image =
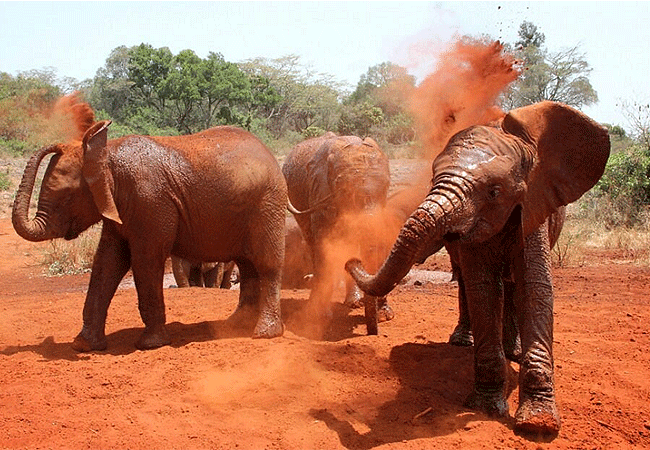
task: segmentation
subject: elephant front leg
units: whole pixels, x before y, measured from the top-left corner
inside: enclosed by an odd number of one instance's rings
[[[93,264],[90,282],[83,310],[83,326],[81,332],[77,335],[72,344],[72,348],[77,351],[84,352],[96,350],[105,350],[107,346],[105,331],[105,326],[108,308],[118,286],[120,282],[130,267],[130,255],[127,243],[123,240],[110,234],[107,230],[110,226],[105,224],[102,233]]]
[[[524,269],[515,273],[517,278],[516,304],[523,353],[521,358],[519,380],[519,406],[515,416],[515,428],[520,431],[555,435],[560,430],[560,420],[555,400],[554,377],[554,366],[552,349],[553,333],[553,293],[548,236],[545,224],[538,231],[526,237],[525,264],[518,266]]]
[[[465,284],[465,291],[474,341],[474,364],[475,378],[473,391],[465,402],[465,406],[482,411],[491,416],[503,417],[508,414],[508,404],[505,397],[506,379],[506,361],[502,345],[502,324],[503,290],[500,273],[493,268],[497,263],[489,264],[490,253],[483,252],[485,257],[473,259],[472,263],[475,267],[467,266],[468,270],[463,269]]]
[[[467,303],[463,278],[458,267],[453,267],[454,275],[458,283],[459,315],[458,322],[455,328],[449,338],[449,343],[456,346],[473,346],[474,341],[471,329],[470,318]]]

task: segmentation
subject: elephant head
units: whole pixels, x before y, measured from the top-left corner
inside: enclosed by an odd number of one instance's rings
[[[27,164],[13,204],[12,221],[16,232],[25,239],[31,241],[41,241],[56,238],[74,239],[82,232],[105,217],[116,222],[121,223],[111,192],[112,176],[108,169],[107,146],[107,128],[111,121],[103,121],[92,124],[92,117],[81,139],[67,144],[59,144],[43,148],[35,153],[30,159]],[[39,166],[44,158],[49,154],[53,154],[45,173],[40,192],[36,215],[31,220],[28,216],[31,197]]]
[[[609,136],[605,129],[575,109],[559,103],[547,101],[513,110],[492,126],[474,126],[461,131],[452,137],[441,154],[433,162],[433,179],[431,191],[404,224],[390,254],[375,276],[367,274],[358,259],[349,260],[345,267],[363,291],[374,296],[383,296],[390,292],[427,249],[439,250],[445,243],[453,241],[475,244],[483,242],[500,232],[516,211],[521,212],[518,226],[524,237],[534,231],[558,208],[576,200],[596,183],[603,173],[609,154]]]
[[[322,184],[334,195],[334,203],[340,207],[342,211],[361,212],[367,212],[385,205],[390,180],[388,158],[373,139],[368,137],[362,140],[356,137],[339,137],[331,140],[326,160],[327,164],[327,182]],[[353,150],[348,149],[353,146]]]

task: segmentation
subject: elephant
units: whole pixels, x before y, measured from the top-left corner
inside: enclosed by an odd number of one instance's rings
[[[224,289],[230,289],[232,285],[232,275],[236,264],[232,261],[226,263],[220,262],[194,262],[172,255],[171,258],[173,275],[179,288],[194,286],[197,287],[216,287]]]
[[[555,398],[553,350],[553,289],[551,271],[548,217],[561,207],[578,199],[596,183],[603,174],[610,151],[609,135],[606,129],[582,113],[562,103],[545,101],[512,110],[492,124],[471,126],[453,135],[432,164],[433,177],[430,192],[404,224],[388,256],[375,275],[369,275],[358,257],[347,260],[346,269],[365,293],[375,296],[387,295],[423,253],[430,254],[446,245],[456,256],[462,275],[474,342],[474,387],[464,405],[498,417],[508,416],[508,405],[505,394],[506,382],[506,362],[502,340],[504,290],[503,277],[511,271],[514,277],[513,301],[522,347],[519,375],[519,404],[513,421],[516,431],[555,435],[560,431],[560,421]]]
[[[285,241],[285,258],[282,282],[282,288],[287,289],[301,289],[310,287],[311,281],[313,277],[313,266],[309,249],[295,218],[291,216],[286,218]]]
[[[78,134],[71,142],[44,147],[32,156],[26,166],[13,205],[12,224],[20,236],[31,241],[42,241],[56,238],[73,239],[93,224],[102,221],[102,232],[93,262],[91,276],[83,310],[83,327],[72,343],[74,349],[81,352],[107,349],[105,325],[109,305],[121,279],[131,268],[137,292],[139,310],[145,329],[135,345],[139,349],[151,349],[170,344],[163,295],[163,278],[166,259],[171,255],[198,261],[235,261],[240,270],[241,286],[238,306],[229,319],[236,325],[252,324],[254,338],[271,338],[283,335],[280,306],[280,287],[284,254],[284,227],[288,202],[286,184],[277,160],[260,140],[247,131],[231,126],[216,127],[192,135],[163,137],[129,136],[108,140],[109,120],[96,121],[89,105],[76,99],[71,109],[78,125]],[[53,154],[43,178],[35,218],[28,218],[30,200],[38,169],[45,155]]]
[[[339,136],[330,132],[320,137],[308,139],[297,145],[290,151],[282,167],[287,183],[290,204],[296,209],[292,211],[309,247],[314,267],[314,274],[309,302],[320,310],[331,299],[336,278],[333,268],[336,264],[332,251],[328,251],[328,245],[344,245],[335,251],[339,257],[342,253],[357,253],[360,246],[368,258],[372,257],[376,249],[360,245],[363,233],[373,232],[361,228],[372,214],[376,214],[385,204],[390,183],[390,171],[387,157],[376,142],[371,138],[362,139],[355,136]],[[344,303],[351,307],[360,307],[362,294],[350,278],[346,276],[346,293]],[[384,297],[379,302],[379,320],[390,320],[394,313]],[[340,263],[342,275],[346,275],[343,269],[344,258]]]

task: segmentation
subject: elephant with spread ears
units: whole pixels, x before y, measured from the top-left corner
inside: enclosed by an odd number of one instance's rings
[[[49,146],[37,151],[27,163],[13,206],[12,219],[15,231],[29,241],[42,241],[57,238],[73,239],[93,224],[102,221],[102,229],[83,310],[83,328],[71,344],[78,352],[106,349],[105,324],[110,303],[122,278],[131,268],[137,290],[138,306],[145,328],[135,347],[149,349],[169,344],[163,295],[163,279],[166,260],[171,254],[194,261],[236,261],[241,278],[239,303],[229,323],[252,326],[254,337],[272,338],[283,334],[280,307],[280,287],[284,254],[284,232],[287,201],[286,183],[276,159],[264,145],[249,132],[230,126],[217,127],[193,135],[167,137],[129,136],[111,140],[107,138],[110,121],[95,122],[93,110],[76,98],[69,102],[77,124],[77,135],[71,142]],[[53,154],[43,178],[35,217],[29,218],[29,205],[39,165],[49,154]]]
[[[489,126],[472,126],[455,134],[434,161],[432,187],[426,197],[404,224],[390,253],[375,275],[368,275],[359,259],[350,259],[345,267],[365,293],[375,296],[384,296],[396,286],[422,254],[429,254],[447,245],[455,255],[462,274],[474,343],[474,387],[466,402],[467,406],[494,416],[505,416],[509,413],[506,397],[506,362],[502,340],[504,290],[503,277],[511,271],[514,282],[513,302],[522,346],[519,375],[519,404],[515,416],[515,430],[554,435],[559,431],[560,421],[555,398],[553,349],[553,290],[550,262],[550,247],[547,218],[560,208],[576,200],[592,187],[602,175],[610,152],[610,142],[607,130],[580,112],[561,103],[546,101],[513,110]]]
[[[289,199],[297,222],[310,249],[314,272],[311,284],[310,304],[320,311],[331,298],[338,278],[346,277],[346,291],[344,303],[352,307],[360,307],[362,295],[355,283],[344,272],[344,263],[347,258],[361,251],[369,258],[377,259],[377,249],[367,243],[372,243],[368,237],[372,230],[371,218],[385,206],[390,182],[390,172],[388,158],[375,141],[371,138],[362,139],[355,136],[339,136],[330,132],[320,137],[308,139],[295,146],[288,155],[282,167],[287,182]],[[380,299],[379,315],[382,320],[390,320],[393,314],[385,299]]]

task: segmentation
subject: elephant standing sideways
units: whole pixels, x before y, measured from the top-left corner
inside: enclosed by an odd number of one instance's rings
[[[71,346],[79,351],[101,350],[106,348],[105,325],[109,305],[119,283],[128,270],[132,269],[138,297],[138,307],[146,329],[135,345],[142,350],[169,344],[163,296],[163,279],[165,263],[170,254],[197,261],[235,261],[240,269],[241,289],[238,306],[231,319],[241,322],[251,314],[258,319],[252,336],[269,338],[283,335],[280,311],[280,286],[284,253],[284,227],[287,204],[286,183],[276,160],[264,145],[250,133],[234,127],[216,127],[194,135],[169,137],[130,136],[107,141],[108,121],[94,122],[93,112],[87,104],[77,102],[72,109],[79,125],[79,134],[73,143],[49,146],[35,153],[27,164],[13,207],[12,220],[18,234],[31,242],[58,238],[73,239],[93,224],[103,220],[102,233],[94,261],[83,313],[83,328]],[[35,218],[28,218],[29,204],[38,168],[44,156],[54,154],[44,175]]]
[[[377,212],[385,205],[390,181],[390,173],[388,159],[374,140],[370,138],[363,139],[353,136],[337,136],[333,133],[328,133],[323,136],[306,140],[294,147],[287,157],[282,169],[287,181],[289,200],[295,208],[305,212],[295,216],[311,252],[314,269],[310,302],[318,306],[330,300],[337,274],[333,254],[344,258],[340,263],[342,276],[344,260],[361,250],[366,258],[371,258],[374,249],[366,244],[370,226],[365,226],[369,216]],[[350,278],[346,277],[346,294],[345,303],[351,306],[359,306],[362,295]],[[383,298],[379,303],[380,308],[379,315],[386,319],[392,318],[392,312]],[[342,245],[329,252],[328,245]]]
[[[561,207],[576,200],[596,183],[602,175],[610,152],[608,131],[578,111],[560,103],[542,102],[513,110],[492,126],[474,126],[461,131],[452,137],[441,154],[434,161],[432,187],[428,195],[403,226],[389,256],[374,276],[367,275],[359,260],[349,260],[345,266],[364,292],[381,297],[391,291],[425,250],[438,249],[446,244],[457,256],[457,263],[461,270],[474,340],[475,387],[466,404],[492,415],[505,416],[509,412],[505,396],[506,362],[502,341],[502,326],[504,291],[503,276],[511,271],[514,276],[514,307],[521,339],[522,352],[519,375],[519,404],[515,417],[515,429],[522,431],[556,434],[561,426],[555,400],[553,351],[553,289],[551,276],[549,234],[547,218]]]
[[[226,263],[220,262],[194,262],[172,255],[171,259],[173,274],[178,288],[193,287],[206,287],[210,288],[215,287],[225,289],[230,289],[232,285],[232,275],[236,264],[232,261]]]

